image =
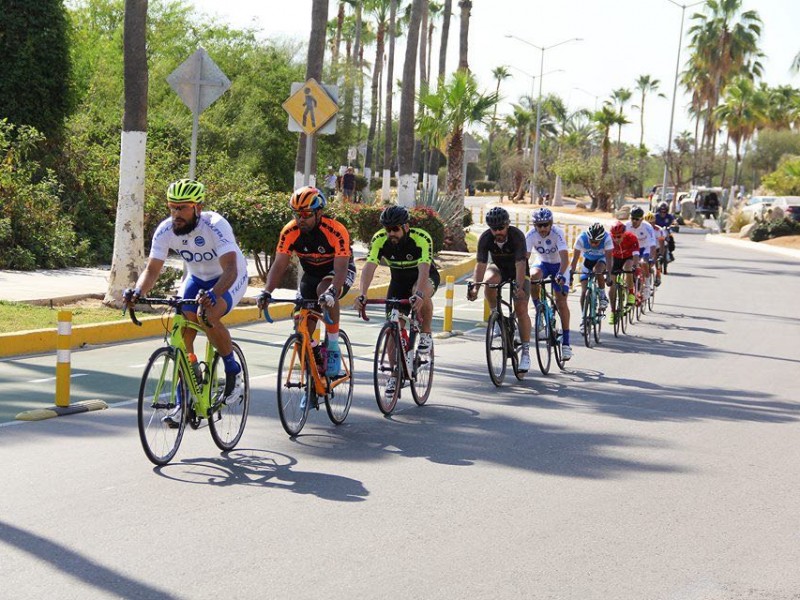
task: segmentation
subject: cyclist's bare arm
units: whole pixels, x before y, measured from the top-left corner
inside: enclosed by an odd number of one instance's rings
[[[340,295],[346,281],[348,268],[350,260],[350,256],[343,256],[339,257],[335,257],[333,263],[334,276],[332,283],[333,287],[338,291]]]
[[[149,258],[144,270],[140,275],[135,285],[135,289],[139,291],[141,295],[145,295],[153,288],[164,265],[164,261],[159,259]]]
[[[418,272],[418,278],[415,287],[416,290],[420,290],[424,288],[428,281],[430,276],[430,264],[421,262],[417,264]]]
[[[568,267],[569,261],[569,255],[567,250],[560,250],[559,255],[561,260],[560,267],[560,272],[565,273]]]
[[[274,259],[267,276],[267,280],[265,286],[265,290],[271,293],[280,283],[289,265],[290,259],[290,255],[286,254],[276,253]]]
[[[223,271],[218,280],[211,290],[217,298],[226,293],[235,282],[238,276],[237,261],[237,257],[235,252],[229,252],[220,256],[219,260],[220,266]],[[200,302],[204,309],[211,309],[212,304],[209,298],[202,296]]]
[[[378,265],[372,262],[367,262],[362,269],[359,290],[360,295],[366,296]]]
[[[516,274],[516,284],[515,297],[518,297],[524,294],[525,286],[525,279],[527,275],[526,268],[527,261],[523,260],[519,260],[515,262]]]
[[[472,281],[476,283],[482,282],[484,277],[487,266],[487,263],[477,262],[474,271]],[[478,293],[477,288],[468,289],[468,299],[472,301],[476,299]]]
[[[580,250],[576,248],[574,250],[573,258],[570,267],[571,272],[575,272],[578,261],[581,255],[581,250]]]

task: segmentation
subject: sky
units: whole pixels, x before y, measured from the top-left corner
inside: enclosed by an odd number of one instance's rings
[[[666,98],[648,95],[645,105],[645,143],[652,151],[664,149],[667,145],[681,23],[681,7],[666,0],[473,0],[470,23],[469,48],[469,67],[486,91],[494,91],[496,83],[491,71],[500,65],[510,67],[512,77],[501,82],[499,114],[508,114],[521,96],[530,94],[533,83],[538,96],[542,52],[518,39],[545,48],[541,94],[555,93],[561,96],[571,110],[600,107],[614,89],[625,87],[635,92],[631,104],[639,104],[640,95],[635,89],[635,79],[646,74],[660,81],[659,90]],[[199,11],[236,27],[256,28],[264,38],[308,42],[312,0],[189,0]],[[788,84],[800,88],[800,74],[790,73],[789,66],[799,51],[800,0],[743,0],[743,10],[756,10],[763,22],[760,46],[763,53],[764,81],[771,86]],[[686,112],[689,99],[678,87],[672,139],[681,131],[695,129]],[[457,67],[459,29],[458,0],[454,0],[447,63],[448,73]],[[626,114],[631,123],[622,129],[622,141],[638,145],[640,136],[639,113],[628,104]],[[682,71],[688,56],[685,33],[691,25],[691,15],[702,8],[702,4],[686,8],[680,62]],[[440,32],[437,27],[434,37],[433,71],[437,70]],[[397,47],[395,75],[402,69],[404,49]],[[337,0],[329,0],[330,19],[335,17],[338,5]],[[575,37],[583,40],[560,44]]]

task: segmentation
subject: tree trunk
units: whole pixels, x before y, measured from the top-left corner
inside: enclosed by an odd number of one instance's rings
[[[446,203],[464,206],[463,168],[464,164],[463,141],[463,131],[457,127],[452,133],[448,146],[448,159],[447,182]],[[465,252],[468,250],[465,239],[463,224],[460,219],[455,219],[446,230],[446,239],[445,249]]]
[[[144,238],[145,161],[146,155],[148,79],[146,47],[146,25],[148,0],[126,0],[124,22],[124,110],[120,157],[120,175],[115,226],[114,248],[108,289],[104,301],[106,305],[121,307],[123,290],[135,282],[144,263]]]
[[[443,5],[442,22],[442,28],[440,41],[437,86],[442,85],[445,80],[447,48],[449,36],[450,20],[452,13],[452,0],[445,0]],[[442,156],[438,149],[432,151],[431,159],[429,162],[429,176],[430,188],[433,194],[438,194],[438,174]]]
[[[397,0],[391,0],[389,23],[389,52],[386,73],[385,125],[384,138],[384,152],[382,194],[383,202],[389,203],[391,191],[391,172],[393,156],[393,142],[392,111],[393,79],[396,27]]]
[[[321,83],[322,81],[328,9],[328,0],[313,0],[311,20],[311,28],[307,58],[306,80],[312,77]],[[295,188],[301,187],[304,179],[306,140],[306,133],[301,133],[296,156],[295,173]],[[316,135],[312,138],[311,174],[316,173]]]
[[[371,176],[371,172],[373,164],[373,149],[377,125],[380,116],[379,99],[379,88],[382,71],[385,34],[385,22],[380,22],[378,28],[376,39],[376,54],[371,85],[371,106],[370,122],[367,139],[365,159],[365,174],[369,180]]]
[[[403,70],[400,114],[398,128],[398,157],[399,169],[398,192],[398,204],[410,207],[415,205],[415,188],[413,175],[414,125],[415,98],[416,88],[416,57],[419,40],[421,15],[423,0],[413,0],[411,15],[407,33],[405,60]]]
[[[468,41],[469,29],[470,13],[472,6],[472,0],[459,0],[459,6],[461,10],[459,48],[459,63],[458,70],[469,71],[468,60]]]

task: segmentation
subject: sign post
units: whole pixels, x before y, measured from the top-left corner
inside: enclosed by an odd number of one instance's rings
[[[196,168],[197,141],[199,126],[199,115],[226,91],[230,88],[231,82],[209,56],[205,49],[201,47],[167,77],[167,82],[193,114],[189,178],[194,180]]]
[[[339,110],[337,99],[338,89],[334,86],[323,86],[314,79],[310,78],[305,82],[292,82],[290,96],[282,105],[289,116],[288,130],[306,133],[306,142],[304,168],[304,186],[310,183],[311,155],[313,145],[313,134],[331,134],[336,132],[336,119],[333,118]]]

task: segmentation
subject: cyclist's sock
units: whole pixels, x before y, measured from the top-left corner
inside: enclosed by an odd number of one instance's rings
[[[333,324],[326,324],[326,331],[328,343],[330,345],[338,345],[339,331],[339,326],[338,322]]]
[[[563,338],[562,336],[563,344],[564,345],[569,346],[570,344],[570,332],[568,329],[563,332]]]
[[[238,374],[241,370],[241,366],[236,362],[233,350],[229,355],[222,357],[226,374],[228,373],[233,374]]]

